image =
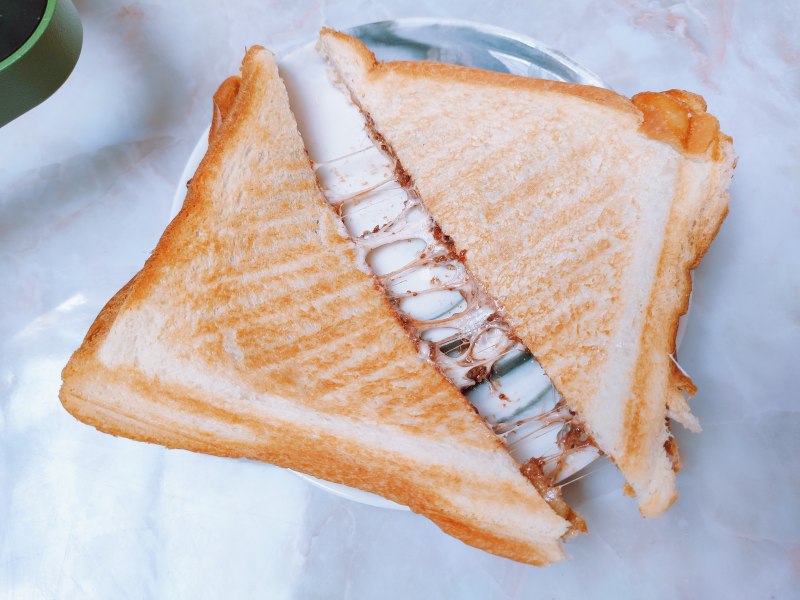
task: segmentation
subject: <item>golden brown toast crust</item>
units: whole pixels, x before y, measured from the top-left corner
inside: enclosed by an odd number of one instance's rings
[[[223,82],[215,93],[213,97],[212,121],[209,132],[209,144],[216,135],[223,122],[227,117],[232,107],[241,85],[241,76],[231,76]]]
[[[338,231],[335,216],[321,198],[272,58],[264,48],[252,47],[243,61],[242,77],[227,80],[215,96],[215,121],[208,150],[189,187],[183,208],[167,228],[145,267],[106,304],[65,369],[60,398],[66,409],[81,420],[114,435],[222,456],[254,458],[378,493],[432,519],[440,528],[481,549],[538,566],[564,558],[559,540],[569,528],[521,474],[502,445],[459,392],[431,364],[422,361],[373,279],[357,268],[352,246]],[[539,538],[509,528],[502,511],[538,525]],[[437,461],[438,449],[459,452],[465,464]],[[477,482],[473,460],[485,460],[489,466]],[[387,449],[386,440],[411,446],[407,452]],[[429,456],[417,456],[412,447],[418,445],[434,449]],[[314,428],[297,421],[296,411],[316,421]],[[347,428],[369,435],[378,432],[386,438],[364,440]]]
[[[671,144],[678,150],[688,155],[699,155],[711,153],[715,160],[719,159],[719,144],[725,141],[732,142],[731,138],[720,131],[718,120],[706,111],[706,104],[702,96],[687,91],[674,89],[659,93],[645,92],[636,95],[629,99],[608,89],[557,81],[525,77],[461,66],[425,61],[399,61],[384,63],[377,61],[374,54],[357,39],[327,27],[322,27],[320,36],[329,35],[347,44],[363,61],[368,77],[376,80],[390,73],[412,78],[430,78],[445,82],[467,83],[498,88],[507,87],[521,90],[548,91],[570,95],[634,115],[641,120],[641,132],[649,137]]]
[[[529,78],[468,67],[425,61],[397,61],[389,63],[378,62],[373,54],[365,45],[355,38],[324,26],[319,35],[331,35],[349,45],[361,58],[367,66],[368,77],[379,79],[389,72],[398,73],[411,78],[434,78],[444,82],[458,82],[493,87],[547,91],[570,94],[591,101],[634,114],[639,114],[627,99],[607,89],[556,81]]]
[[[715,160],[720,160],[720,145],[726,142],[731,143],[732,139],[720,131],[719,122],[714,116],[706,112],[706,103],[703,97],[687,91],[674,89],[663,92],[643,92],[632,97],[631,102],[642,112],[643,120],[640,131],[653,139],[668,143],[681,152],[687,155],[707,156]]]

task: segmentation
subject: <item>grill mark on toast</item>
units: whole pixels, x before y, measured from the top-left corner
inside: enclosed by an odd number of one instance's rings
[[[366,296],[358,293],[361,282],[355,281],[346,288],[339,288],[336,292],[320,298],[313,308],[316,313],[325,314],[336,308],[337,303],[341,303],[342,293],[353,300],[348,312],[347,321],[336,324],[324,324],[321,328],[309,327],[304,330],[296,327],[291,333],[278,329],[272,337],[268,333],[276,328],[270,319],[266,321],[253,319],[252,326],[245,330],[236,329],[237,339],[241,337],[239,344],[245,348],[263,346],[263,338],[270,338],[270,355],[287,357],[275,364],[275,370],[289,368],[293,365],[303,364],[319,373],[324,361],[314,357],[321,354],[330,358],[332,366],[342,363],[342,357],[325,353],[327,349],[342,344],[336,333],[340,327],[349,327],[354,332],[347,344],[355,348],[360,346],[354,341],[372,342],[361,345],[361,349],[387,360],[385,350],[375,339],[374,328],[380,329],[380,324],[371,320]],[[235,326],[237,319],[218,318],[213,328],[231,328]],[[296,290],[284,296],[285,307],[290,307],[296,294],[303,294]],[[211,340],[214,349],[209,352],[212,356],[217,350],[218,340]],[[275,305],[274,299],[269,299],[266,304]],[[309,325],[318,322],[313,319],[305,323]],[[248,363],[247,368],[254,368],[258,365]],[[407,378],[407,372],[401,372],[402,376]],[[347,372],[343,365],[340,371]],[[372,365],[367,368],[358,370],[369,370]],[[278,339],[287,341],[281,343]]]

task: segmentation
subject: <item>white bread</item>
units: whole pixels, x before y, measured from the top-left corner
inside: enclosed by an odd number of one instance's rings
[[[619,466],[646,516],[660,515],[676,498],[675,473],[680,463],[667,424],[668,414],[693,429],[699,429],[682,392],[694,393],[694,386],[673,359],[679,316],[686,311],[691,288],[690,269],[696,267],[727,213],[729,183],[734,163],[733,146],[699,96],[679,91],[634,96],[633,101],[606,90],[425,62],[378,63],[361,41],[324,28],[317,48],[332,66],[334,80],[344,87],[364,114],[375,138],[394,154],[445,234],[466,254],[466,265],[503,309],[503,315],[544,368],[569,406],[576,411],[595,441]]]
[[[167,229],[143,269],[107,304],[64,370],[60,397],[67,410],[81,420],[114,435],[223,456],[258,459],[379,494],[410,507],[466,543],[515,560],[541,565],[564,558],[561,540],[572,524],[554,512],[461,394],[430,363],[423,361],[371,276],[358,269],[351,243],[340,232],[340,223],[320,195],[272,55],[261,47],[252,47],[243,61],[242,77],[227,79],[215,96],[213,124],[208,151],[191,182],[183,209]]]

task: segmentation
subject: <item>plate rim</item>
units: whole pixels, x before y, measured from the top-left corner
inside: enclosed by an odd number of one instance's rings
[[[354,26],[344,29],[344,33],[353,34],[360,28],[396,23],[406,26],[419,26],[442,25],[476,30],[489,35],[516,41],[551,56],[592,83],[583,83],[579,85],[591,85],[608,89],[612,89],[597,74],[565,54],[533,37],[510,30],[503,27],[465,19],[428,17],[402,17],[395,19],[387,19]],[[290,52],[301,47],[305,44],[299,44],[288,51]]]

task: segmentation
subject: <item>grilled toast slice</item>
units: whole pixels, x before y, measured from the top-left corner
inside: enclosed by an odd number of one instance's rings
[[[675,360],[677,323],[688,306],[691,289],[690,270],[699,264],[728,211],[728,187],[735,162],[731,139],[720,132],[717,119],[708,113],[703,98],[687,92],[643,93],[630,100],[608,90],[427,62],[379,62],[358,39],[324,28],[317,49],[332,67],[332,75],[361,110],[374,139],[398,158],[401,170],[412,180],[424,204],[464,257],[467,267],[502,308],[503,315],[533,354],[601,449],[616,462],[637,497],[642,515],[655,516],[666,510],[676,498],[675,472],[680,464],[667,422],[668,415],[694,430],[700,429],[683,394],[696,391]]]
[[[216,455],[257,459],[369,491],[406,505],[470,545],[520,561],[541,565],[564,558],[561,540],[572,524],[553,510],[462,395],[428,362],[422,359],[370,274],[361,270],[337,218],[321,197],[272,54],[259,46],[248,50],[240,76],[227,80],[215,95],[213,127],[208,151],[190,183],[184,207],[170,225],[140,272],[108,302],[63,371],[62,404],[78,419],[114,435]]]

